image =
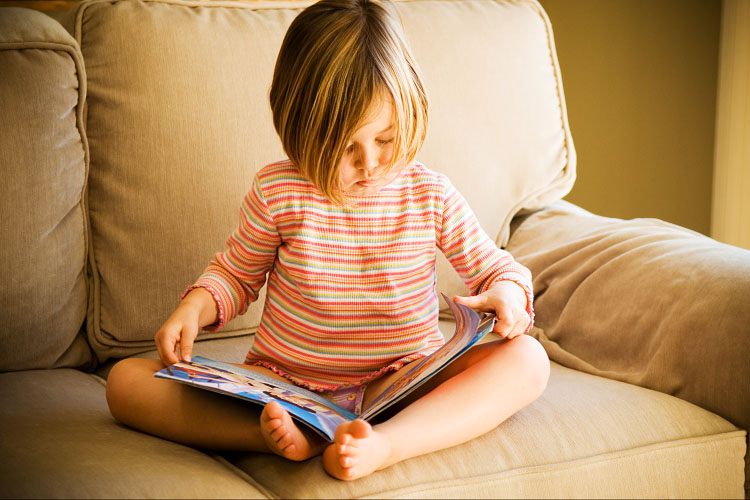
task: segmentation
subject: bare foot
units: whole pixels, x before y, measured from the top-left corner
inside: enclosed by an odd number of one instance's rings
[[[263,409],[260,420],[261,433],[268,447],[276,454],[293,461],[301,461],[320,454],[321,443],[311,442],[308,438],[296,425],[289,414],[279,403],[274,401],[267,404]]]
[[[385,467],[391,450],[390,443],[386,437],[374,430],[370,424],[363,420],[358,419],[340,425],[336,431],[334,443],[328,446],[323,453],[323,462],[325,470],[332,476],[344,480],[351,480],[366,476],[377,470]]]

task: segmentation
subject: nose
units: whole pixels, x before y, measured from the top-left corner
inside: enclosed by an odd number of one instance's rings
[[[359,150],[360,153],[358,159],[358,167],[364,170],[367,176],[371,176],[373,172],[379,165],[379,160],[377,151],[373,148],[362,147]]]

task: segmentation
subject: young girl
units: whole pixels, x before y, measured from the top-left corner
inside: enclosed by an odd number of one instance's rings
[[[324,0],[303,10],[290,26],[279,53],[270,93],[274,124],[290,159],[261,168],[242,204],[238,229],[229,237],[226,251],[217,255],[154,337],[161,360],[125,359],[113,368],[107,384],[107,398],[112,414],[122,422],[144,431],[197,447],[272,452],[292,460],[303,460],[322,453],[325,470],[334,477],[351,480],[406,459],[459,444],[488,432],[541,394],[548,379],[549,361],[542,347],[527,334],[533,319],[530,273],[488,239],[466,202],[445,177],[413,161],[425,137],[428,105],[420,74],[405,41],[398,15],[389,0]],[[297,425],[278,403],[268,403],[260,413],[253,405],[152,377],[164,365],[190,359],[194,340],[201,328],[217,329],[247,308],[267,280],[267,295],[261,323],[243,366],[312,389],[358,413],[389,385],[394,373],[437,349],[444,341],[438,329],[438,300],[435,289],[435,251],[442,250],[473,293],[453,300],[497,315],[495,330],[503,339],[474,347],[411,395],[392,417],[374,426],[360,419],[340,425],[332,445]]]

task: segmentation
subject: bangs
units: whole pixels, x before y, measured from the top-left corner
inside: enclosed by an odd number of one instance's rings
[[[399,72],[397,67],[384,65],[390,72],[379,75],[381,79],[378,86],[378,99],[390,99],[393,107],[395,135],[394,140],[394,153],[388,166],[390,170],[398,161],[408,163],[414,160],[423,143],[426,136],[428,113],[428,103],[426,93],[422,85],[422,80],[416,72],[416,66],[408,65],[400,69],[407,70]]]

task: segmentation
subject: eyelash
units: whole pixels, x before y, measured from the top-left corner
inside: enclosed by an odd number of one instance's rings
[[[395,139],[391,139],[387,140],[376,140],[376,141],[379,145],[384,146],[393,142],[394,140]],[[350,145],[345,148],[345,153],[352,153],[354,149],[354,145]]]

